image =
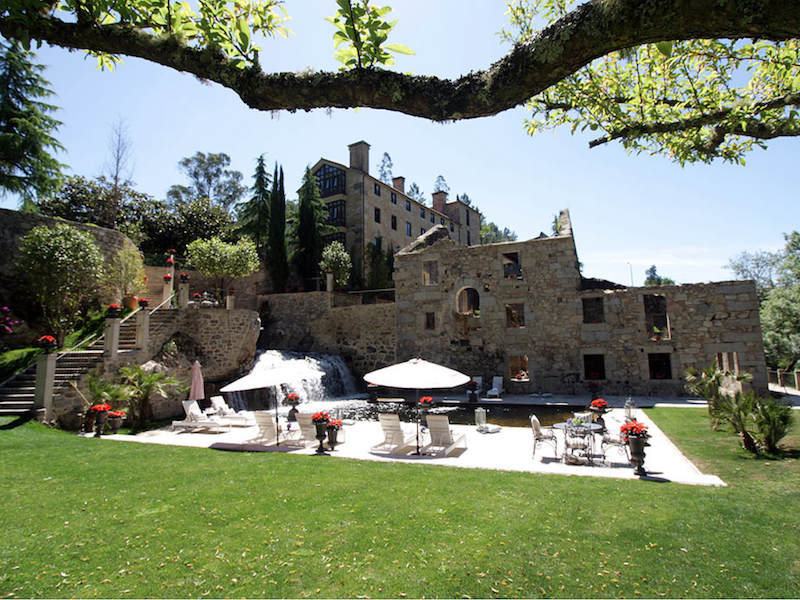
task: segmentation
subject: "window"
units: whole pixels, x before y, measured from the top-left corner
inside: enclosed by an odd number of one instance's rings
[[[376,183],[374,185],[374,191],[375,195],[380,196],[381,194],[381,189],[380,184]]]
[[[317,184],[320,191],[320,196],[323,198],[340,193],[345,193],[346,189],[346,175],[345,171],[331,165],[325,164],[314,174],[317,180]]]
[[[407,211],[411,211],[411,204],[410,200],[406,200],[406,209]]]
[[[425,219],[425,209],[421,207],[420,210],[420,217],[423,219]]]
[[[397,230],[397,217],[393,215],[391,217],[391,227],[393,230]]]
[[[344,246],[346,246],[346,233],[334,233],[323,236],[323,245],[326,246],[331,243],[335,241],[339,242]]]
[[[454,232],[454,223],[451,222],[449,226],[450,232]]]
[[[435,224],[435,218],[436,220],[435,214],[431,213],[430,214],[430,222]]]
[[[397,196],[395,192],[391,192],[391,203],[393,204],[397,204]]]
[[[512,381],[523,382],[529,381],[528,358],[525,354],[518,356],[509,356],[509,377]]]
[[[650,379],[657,380],[672,379],[671,360],[670,354],[664,353],[654,353],[648,355]]]
[[[737,352],[725,352],[716,354],[716,360],[718,368],[722,370],[737,374],[739,373],[739,369],[738,356]]]
[[[480,312],[480,299],[478,291],[470,286],[459,291],[456,300],[456,309],[459,314],[466,315],[478,315]]]
[[[375,208],[374,211],[374,219],[376,223],[380,223],[381,221],[381,212],[379,208]]]
[[[594,323],[604,323],[603,304],[603,297],[598,297],[596,298],[585,298],[582,300],[583,306],[583,323],[587,324]]]
[[[423,260],[423,285],[430,286],[439,284],[438,260]]]
[[[435,313],[431,312],[426,312],[425,315],[426,320],[425,321],[425,330],[435,330]]]
[[[426,231],[425,228],[421,228],[420,231],[420,235],[424,235]]]
[[[644,302],[646,325],[648,334],[653,340],[666,339],[670,339],[669,322],[667,312],[667,308],[666,297],[662,295],[650,294],[644,296]]]
[[[525,326],[524,309],[524,304],[520,303],[512,303],[510,304],[506,304],[507,327],[512,328],[520,328]]]
[[[466,225],[469,226],[470,224],[470,212],[468,209],[466,212]]]
[[[410,222],[406,222],[406,234],[407,236],[411,236],[412,234],[412,227]]]
[[[330,225],[346,226],[346,217],[345,208],[346,204],[344,200],[337,200],[327,204],[328,216],[327,220]]]
[[[441,225],[445,225],[445,220],[444,218],[440,218],[440,223]]]
[[[606,379],[604,361],[604,355],[600,354],[588,354],[583,356],[584,364],[584,376],[585,380],[599,380]]]
[[[518,252],[502,253],[502,261],[504,274],[504,278],[509,279],[513,279],[522,278],[522,274]]]
[[[467,245],[470,246],[471,244],[471,236],[469,231],[467,231]]]

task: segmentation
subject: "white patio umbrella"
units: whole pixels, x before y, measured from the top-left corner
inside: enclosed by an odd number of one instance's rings
[[[284,369],[276,367],[266,368],[262,368],[252,372],[244,376],[221,388],[220,391],[226,393],[253,390],[265,389],[282,385],[291,382],[291,374]],[[275,422],[278,423],[278,403],[276,398],[275,411]],[[276,445],[280,445],[279,438]]]
[[[201,370],[201,366],[199,362],[195,361],[192,367],[191,385],[188,400],[201,400],[205,398],[204,387],[204,382]]]
[[[405,362],[385,367],[369,373],[364,376],[364,380],[368,383],[386,387],[417,390],[419,396],[419,390],[436,389],[448,389],[463,385],[470,381],[470,377],[458,371],[418,358],[413,358]],[[420,455],[419,432],[419,409],[417,403],[417,415],[416,454]]]

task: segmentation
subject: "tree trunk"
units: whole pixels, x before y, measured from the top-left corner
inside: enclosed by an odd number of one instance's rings
[[[742,442],[743,447],[747,450],[755,454],[758,454],[758,449],[754,439],[746,430],[741,430],[740,435]]]

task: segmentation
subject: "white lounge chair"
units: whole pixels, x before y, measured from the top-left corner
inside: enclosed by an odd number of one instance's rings
[[[462,441],[465,450],[466,448],[466,435],[457,435],[450,429],[449,418],[445,415],[433,415],[429,414],[426,418],[430,439],[430,443],[423,447],[421,452],[425,454],[440,455],[448,456]]]
[[[172,429],[180,428],[194,430],[208,430],[217,432],[221,432],[223,427],[227,427],[229,430],[229,425],[222,423],[220,419],[216,417],[208,417],[201,411],[196,400],[184,400],[182,402],[186,417],[183,421],[172,421]]]
[[[475,389],[475,392],[478,398],[480,397],[483,391],[483,380],[482,376],[476,376],[471,378],[471,381],[475,382],[477,385]],[[470,400],[470,389],[468,385],[467,395],[467,399]]]
[[[278,427],[272,414],[265,411],[258,411],[254,413],[254,419],[259,428],[256,436],[251,442],[267,445],[273,445],[277,443],[284,443],[288,445],[297,445],[300,440],[291,438],[292,432],[279,432]]]
[[[505,391],[503,387],[503,376],[497,376],[493,377],[492,384],[492,388],[487,391],[487,397],[498,397]]]
[[[549,428],[544,428],[542,427],[538,418],[534,413],[530,417],[534,438],[533,450],[532,457],[535,457],[536,447],[544,443],[549,443],[553,445],[556,458],[558,458],[557,439],[553,430]]]
[[[222,396],[212,396],[210,399],[212,406],[216,411],[216,416],[220,417],[221,422],[228,425],[245,427],[257,424],[252,411],[239,411],[238,413],[228,406]]]
[[[393,454],[400,453],[401,450],[408,448],[416,444],[416,435],[407,435],[403,430],[400,423],[399,415],[390,413],[379,413],[379,420],[384,436],[384,441],[370,448],[373,451],[386,451]]]

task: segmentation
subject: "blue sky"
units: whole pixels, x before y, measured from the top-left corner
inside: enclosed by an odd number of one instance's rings
[[[523,130],[524,107],[490,118],[443,125],[391,112],[366,109],[269,114],[248,109],[233,92],[160,66],[129,58],[112,73],[95,70],[95,61],[82,53],[44,46],[36,51],[57,96],[52,102],[61,108],[56,117],[64,123],[56,135],[67,151],[59,156],[73,174],[99,176],[109,155],[107,144],[113,123],[122,117],[133,145],[132,176],[138,190],[162,199],[170,185],[184,183],[177,161],[198,152],[226,152],[249,186],[256,157],[265,152],[268,163],[283,165],[290,198],[299,186],[304,169],[321,157],[348,163],[348,144],[365,139],[371,146],[370,169],[375,176],[383,152],[392,155],[394,176],[405,176],[407,186],[415,181],[429,197],[438,175],[444,175],[452,195],[466,192],[489,220],[515,231],[524,240],[549,231],[553,217],[562,208],[570,208],[578,254],[586,275],[628,284],[642,285],[647,267],[656,263],[659,273],[683,283],[730,280],[733,274],[722,267],[740,251],[775,250],[783,246],[783,233],[798,229],[797,140],[780,140],[747,156],[747,167],[718,164],[681,167],[660,156],[628,155],[618,144],[588,150],[589,136],[572,135],[566,130],[529,137]],[[505,3],[500,0],[394,0],[392,17],[400,19],[390,40],[410,46],[417,55],[398,58],[395,70],[452,77],[487,67],[510,49],[496,35],[505,22]],[[333,59],[333,26],[323,20],[337,9],[334,0],[288,0],[285,4],[295,36],[262,41],[261,65],[269,71],[336,70],[339,64]],[[16,198],[0,199],[2,208],[16,208]]]

